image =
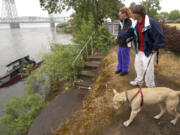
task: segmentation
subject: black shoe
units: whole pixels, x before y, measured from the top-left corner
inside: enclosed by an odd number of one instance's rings
[[[117,74],[118,74],[123,71],[120,70],[118,70],[114,73]]]
[[[124,76],[128,74],[127,72],[123,72],[119,75],[122,76]]]

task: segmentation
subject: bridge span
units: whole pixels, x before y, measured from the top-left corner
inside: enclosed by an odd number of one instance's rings
[[[29,17],[24,17],[26,18],[20,17],[16,17],[18,18],[0,18],[0,24],[9,24],[10,26],[10,28],[20,28],[20,24],[25,23],[50,23],[51,28],[52,27],[55,27],[55,23],[59,23],[68,22],[70,18],[71,17],[49,17],[45,18]]]
[[[69,17],[56,17],[50,18],[52,17],[42,18],[32,18],[28,17],[30,18],[0,18],[0,24],[4,24],[17,23],[55,23],[66,22],[71,18]]]

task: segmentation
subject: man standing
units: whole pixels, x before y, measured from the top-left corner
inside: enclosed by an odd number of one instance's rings
[[[134,86],[139,85],[141,85],[143,83],[144,75],[145,74],[145,82],[147,87],[155,87],[154,76],[154,56],[158,49],[162,47],[165,41],[164,36],[164,35],[159,24],[153,19],[148,17],[146,14],[145,8],[141,5],[135,5],[132,9],[133,16],[136,21],[137,19],[137,24],[134,25],[136,26],[132,26],[125,32],[118,34],[117,38],[127,39],[133,37],[135,45],[136,52],[135,61],[135,69],[137,76],[134,80],[129,83]],[[147,70],[147,71],[144,70],[148,69]]]

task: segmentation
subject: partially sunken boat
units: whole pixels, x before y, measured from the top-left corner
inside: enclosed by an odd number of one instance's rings
[[[0,88],[7,87],[12,85],[23,79],[23,78],[27,76],[22,75],[28,70],[31,72],[32,71],[39,67],[41,65],[42,61],[41,61],[37,63],[33,60],[31,60],[29,56],[25,56],[25,57],[18,59],[8,64],[6,67],[7,68],[6,71],[5,75],[1,76],[0,77]],[[30,68],[27,68],[28,65],[31,65]]]

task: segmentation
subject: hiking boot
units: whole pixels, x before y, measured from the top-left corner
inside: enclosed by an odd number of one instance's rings
[[[124,72],[120,73],[120,76],[124,76],[128,74],[128,72]]]
[[[117,74],[118,74],[123,71],[120,70],[118,70],[114,73]]]

